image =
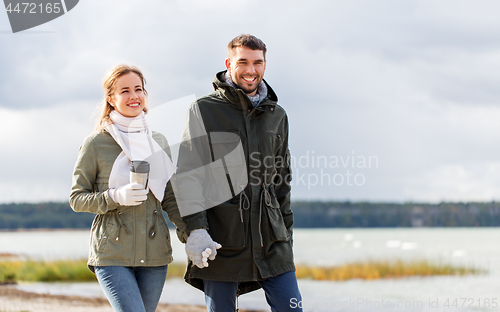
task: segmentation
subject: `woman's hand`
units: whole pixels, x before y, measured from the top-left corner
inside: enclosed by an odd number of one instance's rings
[[[137,183],[131,183],[120,187],[116,189],[109,189],[109,194],[113,201],[123,206],[134,206],[140,204],[147,199],[147,194],[149,190],[144,188],[143,184]]]

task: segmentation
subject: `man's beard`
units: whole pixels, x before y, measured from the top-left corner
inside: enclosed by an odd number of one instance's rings
[[[256,91],[257,89],[258,91],[258,84],[256,87],[249,91],[245,88],[241,87],[243,86],[237,85],[239,88],[243,90],[246,94],[250,94]]]
[[[245,81],[242,77],[239,82],[239,83],[234,82],[234,79],[232,79],[236,86],[237,86],[241,89],[247,94],[250,94],[258,90],[259,86],[262,81],[262,78],[258,77],[256,79],[255,86],[250,90],[248,89],[249,87],[245,85]]]

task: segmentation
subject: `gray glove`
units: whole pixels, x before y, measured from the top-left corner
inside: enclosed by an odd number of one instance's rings
[[[186,253],[193,264],[200,268],[208,267],[208,260],[214,260],[217,253],[216,249],[223,247],[212,240],[206,229],[196,229],[191,232],[187,240],[185,248]]]

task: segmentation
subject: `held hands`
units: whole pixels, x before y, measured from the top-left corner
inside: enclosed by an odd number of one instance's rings
[[[140,204],[147,199],[147,194],[149,190],[144,188],[143,184],[137,183],[130,183],[115,189],[110,189],[109,194],[112,200],[119,204],[123,206],[134,206]]]
[[[189,236],[185,247],[186,253],[193,264],[200,268],[208,267],[208,260],[214,260],[217,253],[217,249],[221,248],[222,246],[212,240],[206,229],[197,229],[192,231]]]

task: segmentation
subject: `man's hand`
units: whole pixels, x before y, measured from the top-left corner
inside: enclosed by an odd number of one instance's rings
[[[216,250],[222,247],[221,245],[213,241],[208,233],[206,229],[198,229],[191,231],[189,236],[185,247],[186,253],[193,264],[200,268],[208,267],[208,260],[214,260],[217,253]]]

